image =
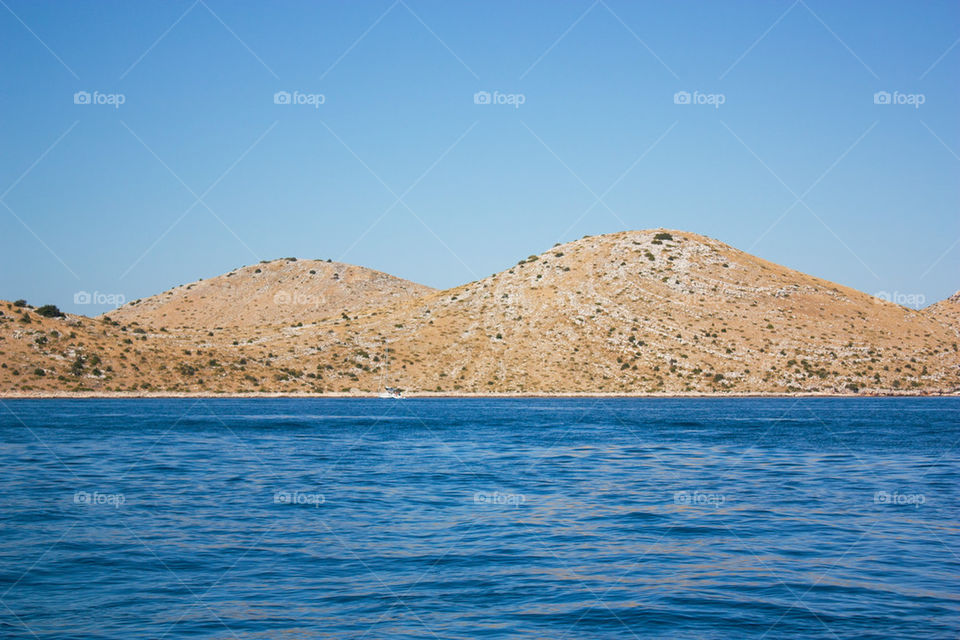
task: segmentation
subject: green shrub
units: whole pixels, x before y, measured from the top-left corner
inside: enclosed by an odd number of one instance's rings
[[[48,304],[35,309],[35,312],[39,315],[50,318],[64,317],[65,314],[60,311],[56,305]]]
[[[175,367],[178,372],[182,375],[187,376],[191,376],[195,375],[197,371],[194,367],[184,363],[181,363]]]

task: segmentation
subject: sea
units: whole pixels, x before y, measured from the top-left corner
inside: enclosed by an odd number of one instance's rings
[[[180,398],[176,399],[2,399],[0,412],[0,637],[23,639],[239,638],[272,639],[343,638],[960,638],[960,398],[564,398],[256,399]]]

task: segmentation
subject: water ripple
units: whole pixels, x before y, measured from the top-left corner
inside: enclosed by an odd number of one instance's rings
[[[944,399],[432,400],[194,400],[4,401],[10,411],[0,418],[3,469],[0,508],[0,636],[12,638],[594,638],[957,637],[960,633],[960,459],[960,400]]]

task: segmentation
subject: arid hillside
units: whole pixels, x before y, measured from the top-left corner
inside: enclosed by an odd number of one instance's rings
[[[929,306],[922,311],[932,316],[955,331],[960,337],[960,290],[952,296]]]
[[[85,391],[348,393],[376,392],[382,381],[388,346],[390,365],[386,383],[414,392],[477,393],[798,393],[960,393],[960,358],[957,333],[934,313],[912,310],[757,258],[705,237],[686,232],[651,230],[584,238],[529,257],[497,275],[441,292],[383,276],[393,293],[359,298],[352,293],[357,281],[347,271],[362,268],[299,261],[246,267],[221,277],[138,302],[105,317],[42,318],[34,311],[6,305],[0,321],[0,389],[10,392],[65,390]],[[323,296],[324,304],[307,308],[273,303],[278,292]],[[269,280],[256,280],[270,268]]]
[[[422,296],[433,289],[377,271],[344,263],[286,258],[239,268],[221,276],[180,286],[152,297],[133,301],[107,315],[122,323],[136,322],[153,327],[207,329],[218,327],[244,328],[311,321],[353,309],[378,307],[391,302]]]
[[[759,259],[708,238],[684,232],[656,230],[621,233],[583,239],[528,258],[503,273],[358,319],[345,329],[350,339],[368,348],[385,336],[405,368],[398,383],[413,389],[535,391],[677,392],[694,391],[887,391],[913,389],[950,390],[960,386],[956,335],[926,315]]]

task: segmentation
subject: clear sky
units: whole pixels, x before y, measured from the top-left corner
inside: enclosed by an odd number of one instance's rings
[[[627,229],[666,227],[703,233],[778,263],[871,293],[886,292],[933,302],[960,289],[960,2],[706,1],[701,2],[372,0],[361,2],[227,2],[223,0],[73,3],[2,0],[0,4],[0,298],[59,304],[65,310],[93,314],[108,306],[74,303],[76,292],[118,294],[129,300],[263,259],[291,256],[344,260],[441,288],[488,275],[559,242]]]

